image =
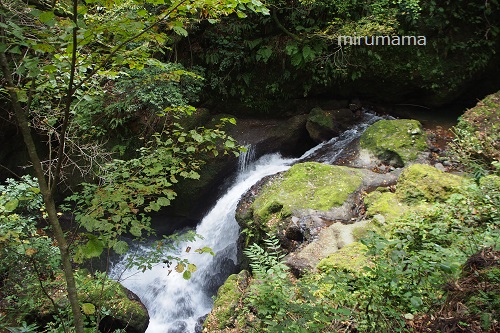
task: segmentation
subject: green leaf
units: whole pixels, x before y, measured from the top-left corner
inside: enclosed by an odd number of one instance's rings
[[[157,199],[157,201],[158,205],[162,206],[166,207],[164,206],[169,206],[170,204],[170,200],[165,197],[161,197]]]
[[[93,235],[88,235],[86,236],[90,239],[89,240],[86,245],[82,248],[83,255],[87,258],[91,258],[100,256],[103,252],[104,246],[103,242],[98,239]]]
[[[423,303],[421,298],[420,297],[412,296],[410,299],[411,305],[415,308],[419,308]]]
[[[184,37],[187,37],[188,35],[187,29],[186,31],[183,27],[177,26],[175,26],[171,29],[173,29],[175,33]]]
[[[15,210],[18,207],[19,201],[18,199],[13,199],[5,204],[5,210],[9,212],[11,212]]]
[[[202,247],[204,248],[197,249],[194,251],[200,254],[206,253],[210,253],[213,256],[215,256],[215,254],[210,247]]]
[[[20,49],[19,46],[15,46],[7,51],[10,53],[15,54],[22,54]]]
[[[136,225],[132,225],[130,229],[130,233],[134,236],[136,237],[140,237],[142,234],[142,227]]]
[[[90,315],[94,314],[96,310],[95,306],[91,303],[83,303],[82,306],[82,310],[86,315]]]
[[[53,25],[54,27],[55,19],[55,15],[53,12],[49,11],[44,11],[46,12],[42,12],[39,16],[40,21],[45,24],[52,27]]]
[[[117,241],[113,246],[113,250],[118,254],[123,254],[127,252],[129,247],[128,248],[128,244],[124,241]]]

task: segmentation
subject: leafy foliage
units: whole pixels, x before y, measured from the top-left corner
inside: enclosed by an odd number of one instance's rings
[[[124,69],[117,78],[107,81],[104,95],[100,95],[88,100],[83,100],[75,107],[75,130],[83,136],[93,140],[99,137],[104,137],[114,133],[124,134],[130,121],[139,118],[147,118],[142,122],[151,123],[155,117],[167,115],[171,111],[179,113],[184,112],[190,113],[191,105],[198,101],[203,79],[199,74],[195,74],[196,68],[188,72],[181,64],[167,63],[149,60],[150,65],[145,67],[141,70],[135,69]]]
[[[341,326],[339,322],[342,317],[349,315],[350,311],[338,308],[330,301],[320,298],[315,294],[314,285],[294,281],[288,272],[288,268],[283,261],[284,255],[280,253],[279,239],[269,234],[269,238],[265,239],[266,250],[254,243],[244,251],[250,260],[250,265],[255,279],[251,285],[249,294],[243,301],[245,305],[250,307],[250,311],[259,319],[252,326],[251,332],[282,332],[286,331],[301,332],[318,332],[337,328]]]
[[[146,146],[139,149],[139,157],[124,161],[115,159],[106,168],[101,184],[85,184],[82,191],[68,198],[71,203],[75,218],[88,232],[86,242],[77,249],[76,256],[77,261],[98,256],[108,247],[121,255],[127,251],[128,245],[119,237],[128,234],[138,238],[151,233],[149,212],[158,211],[163,207],[170,205],[176,194],[172,187],[181,179],[198,179],[200,169],[204,162],[201,157],[206,154],[218,155],[220,150],[225,154],[232,152],[237,153],[235,141],[220,129],[209,129],[201,128],[185,132],[180,126],[170,132],[153,135],[152,139]]]

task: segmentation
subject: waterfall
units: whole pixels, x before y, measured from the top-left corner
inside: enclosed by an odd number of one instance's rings
[[[138,295],[147,308],[150,316],[150,323],[146,333],[190,333],[202,331],[197,327],[197,320],[209,312],[213,304],[212,297],[227,277],[236,270],[237,250],[237,241],[239,233],[239,227],[235,219],[236,206],[241,196],[263,177],[287,170],[296,162],[308,160],[315,160],[334,163],[335,159],[346,146],[361,134],[364,129],[377,117],[372,115],[359,124],[339,137],[322,143],[303,154],[300,158],[290,159],[283,158],[278,154],[266,155],[253,162],[253,147],[247,147],[247,151],[240,156],[239,173],[233,184],[197,226],[196,233],[204,238],[180,245],[178,251],[171,254],[186,259],[197,266],[197,270],[189,280],[184,280],[180,274],[174,272],[169,275],[168,268],[160,264],[144,272],[132,269],[125,270],[126,258],[115,264],[110,274],[128,288]],[[193,253],[196,248],[211,247],[215,255]],[[145,254],[149,251],[147,246],[131,245],[131,252],[135,251]],[[186,252],[188,246],[192,251]]]
[[[238,159],[238,173],[241,174],[245,172],[249,167],[251,162],[253,162],[255,158],[255,146],[248,144],[244,145],[245,149],[245,151],[241,153]]]

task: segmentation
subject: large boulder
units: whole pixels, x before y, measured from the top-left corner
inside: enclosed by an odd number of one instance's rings
[[[404,203],[411,204],[426,202],[430,203],[437,202],[443,202],[447,200],[451,194],[456,193],[463,181],[462,177],[441,171],[432,166],[420,164],[414,164],[405,169],[400,175],[395,193],[399,201]]]
[[[472,170],[480,168],[494,172],[500,172],[500,131],[500,91],[486,97],[482,100],[478,102],[476,106],[468,110],[461,116],[457,125],[454,130],[456,137],[451,144],[451,151],[454,158],[467,168]]]
[[[281,238],[283,247],[290,249],[296,246],[297,242],[301,242],[306,234],[310,234],[312,229],[320,229],[331,223],[334,215],[346,220],[350,218],[349,211],[352,205],[344,205],[347,200],[361,186],[363,178],[360,170],[344,167],[334,166],[313,162],[295,164],[286,172],[265,179],[249,190],[240,202],[236,211],[236,218],[242,229],[245,245],[251,242],[259,242],[268,233],[274,234]]]
[[[149,315],[146,308],[137,295],[117,282],[108,278],[103,274],[92,275],[85,269],[81,269],[76,272],[75,277],[78,288],[78,294],[84,316],[89,318],[88,322],[92,323],[99,312],[100,317],[99,332],[111,332],[119,329],[123,329],[128,333],[144,333],[149,325]],[[52,296],[53,302],[61,308],[68,308],[70,305],[67,297],[63,278],[60,276],[46,286],[47,292]],[[53,303],[43,296],[40,296],[36,313],[32,313],[33,319],[42,326],[52,321],[57,315],[54,310]]]
[[[331,110],[324,110],[320,108],[314,108],[309,114],[306,125],[307,130],[311,138],[316,142],[322,142],[339,135],[353,124],[355,118],[354,114],[351,110],[346,108]]]
[[[420,123],[416,120],[399,119],[397,120],[379,120],[368,128],[362,135],[360,139],[360,147],[367,152],[373,155],[383,163],[398,167],[402,167],[413,161],[417,160],[419,154],[427,148],[425,134]],[[364,154],[363,150],[360,154]]]
[[[265,179],[247,192],[238,205],[236,218],[242,229],[240,243],[243,248],[253,242],[260,243],[269,233],[277,236],[283,249],[290,254],[286,260],[295,275],[300,275],[314,268],[320,260],[354,241],[357,230],[366,227],[364,223],[355,221],[355,217],[359,212],[362,193],[381,186],[393,185],[399,175],[399,171],[386,174],[378,174],[371,171],[311,162],[295,164],[287,172]]]

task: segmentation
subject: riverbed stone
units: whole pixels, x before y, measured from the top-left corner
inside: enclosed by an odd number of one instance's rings
[[[405,204],[399,201],[395,193],[389,192],[382,192],[377,190],[370,193],[364,198],[364,202],[366,206],[366,216],[374,219],[376,223],[383,226],[388,223],[392,223],[400,217],[406,212],[407,212],[409,207]]]
[[[383,163],[398,167],[402,167],[415,160],[420,156],[418,155],[427,148],[426,141],[426,137],[421,125],[417,120],[402,119],[388,120],[383,120],[378,121],[369,127],[362,135],[360,139],[360,147],[365,151],[359,153],[362,155],[368,153],[374,156]]]

